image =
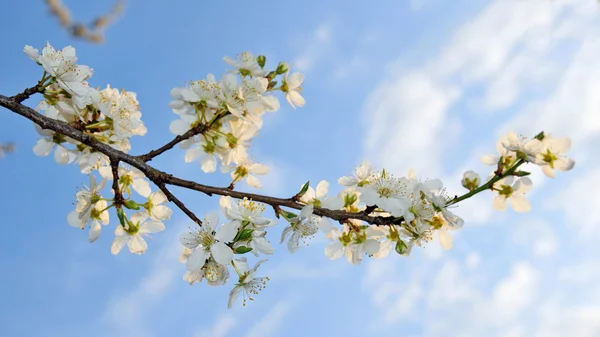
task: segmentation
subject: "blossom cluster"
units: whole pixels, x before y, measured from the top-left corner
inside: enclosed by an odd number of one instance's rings
[[[281,243],[287,242],[287,249],[293,254],[319,232],[332,242],[325,249],[325,255],[332,260],[345,257],[350,264],[360,264],[365,256],[381,259],[394,251],[402,255],[409,255],[414,246],[422,246],[437,237],[442,249],[451,249],[454,242],[450,232],[463,227],[464,221],[450,210],[458,199],[448,197],[440,179],[420,180],[412,169],[406,177],[395,177],[385,170],[375,170],[371,164],[365,161],[355,168],[351,175],[340,177],[337,181],[343,188],[337,195],[329,195],[329,182],[320,181],[315,188],[305,184],[296,196],[299,203],[304,205],[298,214],[277,209],[276,214],[282,216],[288,223],[281,233]],[[255,277],[257,269],[265,260],[260,260],[253,269],[249,269],[246,258],[234,259],[234,255],[250,252],[257,256],[273,254],[274,249],[265,238],[267,229],[275,225],[275,220],[262,217],[266,206],[245,199],[234,204],[230,197],[221,197],[221,207],[227,221],[219,226],[217,213],[210,213],[204,220],[210,227],[183,234],[181,240],[183,247],[181,261],[187,263],[184,280],[192,284],[206,279],[208,284],[214,286],[227,284],[230,266],[238,274],[238,281],[230,294],[229,308],[241,292],[244,296],[244,303],[264,287],[267,277]],[[532,163],[541,167],[546,174],[551,176],[554,168],[563,171],[570,170],[575,163],[564,156],[570,144],[567,138],[556,139],[542,133],[532,140],[526,140],[510,133],[499,141],[499,156],[484,155],[484,163],[495,163],[498,167],[487,183],[482,185],[479,175],[473,171],[466,171],[461,184],[472,193],[480,189],[491,189],[497,193],[493,207],[504,211],[508,199],[516,212],[528,211],[530,207],[524,195],[533,185],[527,176],[529,172],[516,170],[524,163]],[[329,217],[314,215],[315,209],[328,210],[339,210],[384,219],[387,224],[374,226],[367,222],[351,218],[341,221],[343,226],[334,226]]]
[[[268,277],[257,276],[258,269],[275,250],[267,233],[281,221],[285,222],[279,241],[293,254],[319,233],[330,241],[323,251],[330,260],[345,258],[350,264],[360,264],[365,257],[384,258],[394,251],[401,255],[409,255],[415,246],[422,247],[437,237],[442,248],[449,249],[454,245],[451,232],[462,227],[465,221],[453,212],[454,205],[478,193],[489,190],[497,194],[493,202],[494,209],[505,210],[508,203],[518,213],[532,209],[525,195],[533,185],[524,165],[537,165],[549,177],[555,177],[555,170],[568,171],[574,167],[574,161],[565,156],[571,145],[569,138],[555,138],[542,132],[530,140],[508,132],[497,144],[498,154],[483,156],[482,163],[496,167],[485,183],[475,171],[465,171],[461,183],[469,191],[461,196],[449,197],[440,179],[420,179],[412,169],[406,176],[396,176],[384,169],[379,170],[364,160],[350,175],[339,177],[340,192],[330,195],[330,184],[323,180],[313,187],[307,181],[293,197],[269,202],[265,196],[261,202],[238,196],[237,200],[229,196],[234,184],[244,179],[250,187],[260,188],[261,184],[255,176],[268,173],[268,167],[255,161],[250,155],[250,144],[263,125],[263,115],[281,108],[275,92],[282,91],[291,107],[302,107],[305,102],[300,93],[304,79],[300,73],[290,74],[289,66],[282,62],[273,70],[265,69],[266,57],[244,52],[237,59],[223,58],[233,69],[218,80],[212,75],[171,90],[171,108],[178,117],[168,127],[176,136],[175,141],[185,150],[185,162],[199,161],[203,172],[230,172],[232,184],[221,192],[220,205],[221,216],[216,212],[209,213],[179,238],[183,249],[179,260],[185,264],[184,280],[190,284],[205,282],[212,286],[226,285],[233,270],[238,279],[229,296],[229,308],[242,295],[244,304],[265,287]],[[106,155],[91,147],[68,137],[36,126],[41,137],[34,147],[34,153],[43,157],[53,152],[58,164],[78,163],[82,173],[90,174],[90,185],[76,193],[75,209],[67,215],[67,221],[72,227],[89,228],[89,242],[95,242],[109,221],[109,209],[114,207],[118,220],[110,252],[117,254],[127,245],[131,253],[142,254],[148,249],[144,237],[163,231],[172,214],[164,188],[153,192],[147,178],[138,168],[112,163]],[[92,68],[76,64],[75,50],[70,46],[58,51],[47,44],[41,53],[27,45],[24,52],[45,69],[37,88],[45,97],[37,108],[48,117],[64,122],[101,142],[126,153],[130,150],[130,137],[146,135],[136,94],[107,87],[101,90],[90,87],[87,81],[92,76]],[[102,192],[110,180],[112,186],[112,198],[103,197]],[[246,256],[249,252],[259,259],[251,268]],[[265,212],[272,208],[274,212],[272,219]]]
[[[273,92],[279,90],[285,93],[286,99],[292,107],[302,107],[305,102],[300,93],[304,77],[299,73],[289,74],[289,66],[285,63],[280,63],[275,70],[269,71],[265,69],[266,58],[262,56],[255,57],[250,52],[243,52],[236,61],[226,56],[225,61],[235,69],[218,80],[210,73],[204,80],[191,81],[188,87],[178,87],[171,90],[173,101],[169,104],[179,118],[170,124],[170,131],[179,136],[195,130],[197,134],[181,143],[180,147],[186,150],[185,159],[187,163],[199,160],[201,169],[206,173],[214,172],[220,162],[222,172],[230,172],[233,184],[245,178],[248,185],[257,188],[261,188],[261,182],[254,176],[268,174],[268,167],[255,162],[249,155],[249,148],[252,140],[258,133],[263,124],[263,115],[267,112],[275,112],[280,108],[280,104]],[[282,76],[281,85],[277,85],[277,76]]]

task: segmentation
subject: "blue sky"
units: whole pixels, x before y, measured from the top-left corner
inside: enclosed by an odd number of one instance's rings
[[[38,138],[30,122],[5,110],[0,115],[0,141],[14,141],[18,152],[0,160],[4,233],[0,238],[0,336],[293,336],[320,335],[371,336],[600,336],[599,205],[600,161],[595,155],[600,141],[600,7],[592,0],[535,0],[459,1],[423,0],[360,2],[315,1],[289,2],[268,1],[211,3],[192,1],[162,2],[130,0],[124,16],[107,30],[106,43],[96,46],[70,38],[46,12],[42,2],[11,2],[0,14],[3,36],[0,94],[11,95],[37,82],[42,70],[21,51],[26,43],[40,49],[48,40],[57,48],[73,44],[81,62],[95,69],[91,85],[116,87],[137,92],[148,134],[133,141],[133,153],[143,153],[172,139],[167,127],[175,117],[168,107],[170,89],[212,73],[219,75],[227,69],[221,58],[247,50],[266,55],[270,63],[285,60],[307,75],[303,91],[307,105],[295,111],[287,106],[266,118],[264,127],[253,143],[253,156],[273,169],[264,180],[264,193],[291,196],[305,180],[333,182],[365,158],[401,176],[412,167],[423,177],[441,177],[451,194],[462,193],[459,183],[462,172],[470,168],[485,176],[489,171],[478,158],[494,151],[497,137],[509,130],[532,135],[541,130],[572,137],[576,168],[552,181],[537,172],[533,173],[532,213],[493,212],[490,195],[481,195],[462,204],[456,211],[467,223],[455,236],[454,249],[445,253],[435,242],[407,258],[396,256],[352,266],[342,260],[330,261],[322,254],[326,241],[322,237],[292,256],[281,245],[261,270],[272,279],[250,306],[225,309],[229,286],[216,288],[181,281],[185,266],[178,263],[178,236],[192,223],[177,209],[164,234],[154,235],[146,255],[134,256],[125,251],[116,257],[110,254],[110,230],[92,245],[87,242],[87,231],[79,231],[67,225],[66,216],[72,209],[75,191],[88,180],[75,166],[60,167],[50,158],[37,158],[30,149]],[[183,152],[175,150],[152,162],[163,170],[204,183],[224,185],[227,179],[219,174],[205,175],[197,165],[183,163]],[[173,190],[199,215],[218,208],[218,200],[177,189]],[[66,1],[75,17],[84,21],[109,8],[111,3]],[[276,228],[269,239],[274,243],[280,234]]]

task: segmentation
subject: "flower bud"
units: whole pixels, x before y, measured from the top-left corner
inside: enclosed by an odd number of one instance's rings
[[[128,200],[124,202],[124,206],[129,209],[135,210],[139,210],[140,208],[139,204],[138,204],[133,200]]]
[[[280,62],[277,67],[276,70],[276,74],[280,75],[285,73],[289,71],[289,65],[285,62]]]
[[[264,68],[266,61],[266,56],[262,55],[260,55],[256,58],[258,65],[262,68]]]
[[[408,251],[408,247],[404,241],[402,240],[398,240],[396,243],[395,250],[398,254],[403,255],[407,255]]]
[[[481,182],[479,175],[473,171],[466,171],[463,176],[463,179],[461,180],[462,186],[471,191],[475,190],[480,184],[480,180]]]

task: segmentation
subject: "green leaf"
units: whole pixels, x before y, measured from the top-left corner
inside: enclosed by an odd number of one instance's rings
[[[236,240],[234,241],[245,241],[249,239],[251,237],[254,230],[255,229],[247,228],[249,229],[244,229],[244,230],[240,232]]]
[[[530,172],[522,171],[517,171],[512,174],[515,176],[522,177],[527,176],[531,174]]]
[[[234,253],[237,254],[244,254],[249,252],[252,251],[252,248],[244,246],[240,246],[236,248],[235,247]]]
[[[297,217],[297,215],[291,212],[285,211],[283,211],[281,212],[284,217],[286,220],[290,220],[296,217]]]
[[[301,198],[307,191],[310,185],[310,181],[307,181],[302,187],[300,191],[296,194],[296,198]]]

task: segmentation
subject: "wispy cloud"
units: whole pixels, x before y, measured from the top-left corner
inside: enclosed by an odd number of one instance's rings
[[[207,329],[202,330],[197,333],[194,337],[226,337],[237,324],[237,320],[233,316],[229,314],[223,314],[219,316],[213,326]]]
[[[259,320],[252,326],[246,335],[246,337],[265,337],[274,336],[277,331],[283,324],[286,317],[292,309],[292,303],[288,300],[283,300],[279,302]]]
[[[324,22],[317,26],[310,36],[306,37],[305,42],[301,43],[302,47],[302,53],[296,57],[292,65],[298,70],[305,73],[309,71],[314,67],[316,63],[328,53],[333,36],[333,31],[332,24],[328,22]]]

